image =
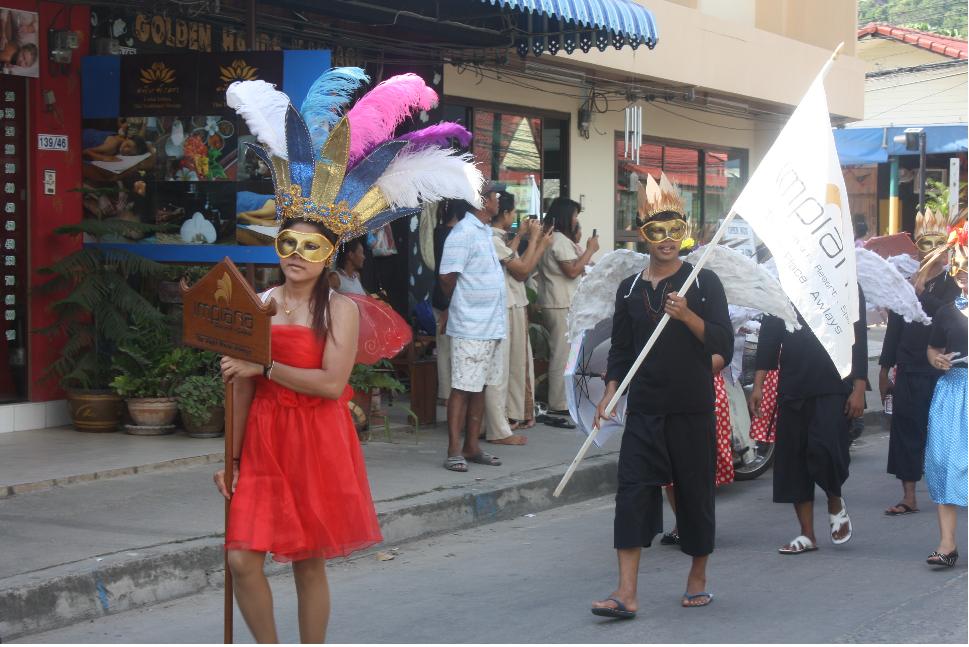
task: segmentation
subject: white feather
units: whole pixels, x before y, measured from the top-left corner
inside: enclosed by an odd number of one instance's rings
[[[858,281],[864,293],[867,308],[883,307],[899,314],[907,322],[931,323],[931,319],[923,310],[913,286],[891,263],[875,253],[863,248],[856,248],[856,264]]]
[[[449,198],[466,200],[476,208],[480,207],[480,191],[484,180],[480,171],[474,166],[469,155],[461,155],[450,149],[429,147],[418,150],[406,149],[394,159],[375,183],[393,208],[418,207],[424,202],[434,202]]]
[[[788,297],[778,281],[764,267],[745,255],[731,248],[718,244],[708,256],[705,266],[717,275],[724,287],[728,303],[734,305],[754,308],[781,318],[789,331],[793,331],[797,323],[796,313]],[[700,247],[687,255],[687,260],[695,265],[704,250]]]
[[[621,281],[643,270],[648,262],[649,256],[627,249],[619,249],[604,255],[581,279],[574,294],[567,318],[568,337],[572,343],[577,340],[582,331],[592,329],[601,321],[612,317],[614,313],[616,291]]]
[[[904,278],[909,279],[913,278],[918,271],[920,266],[919,262],[907,254],[901,254],[892,256],[887,259],[888,263],[894,266]]]
[[[285,127],[285,119],[290,100],[286,94],[275,89],[275,85],[259,80],[253,81],[238,81],[231,84],[226,92],[226,105],[234,110],[243,117],[250,131],[274,156],[287,158]]]

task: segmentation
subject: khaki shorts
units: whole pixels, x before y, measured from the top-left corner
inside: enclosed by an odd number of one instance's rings
[[[503,340],[478,340],[452,337],[451,360],[452,373],[451,378],[451,388],[468,392],[480,392],[488,385],[499,385],[503,380],[503,369],[499,349],[499,345]]]

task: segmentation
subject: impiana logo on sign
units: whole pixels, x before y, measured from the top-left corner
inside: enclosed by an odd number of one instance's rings
[[[228,273],[226,273],[217,281],[217,288],[214,293],[214,299],[216,303],[223,302],[227,304],[231,301],[232,295],[232,284]]]

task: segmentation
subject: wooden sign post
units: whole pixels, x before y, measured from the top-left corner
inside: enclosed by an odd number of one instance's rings
[[[189,286],[184,278],[181,283],[183,299],[183,344],[193,347],[264,365],[271,362],[271,320],[276,311],[275,301],[264,304],[230,259],[226,257],[193,286]],[[234,478],[232,459],[234,448],[234,390],[232,384],[227,384],[225,396],[225,484],[229,494]],[[224,640],[227,645],[233,643],[233,594],[231,573],[225,560],[225,591]],[[225,505],[225,525],[228,530],[229,501]]]

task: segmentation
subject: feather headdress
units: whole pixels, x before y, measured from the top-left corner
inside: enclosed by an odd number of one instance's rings
[[[325,73],[314,83],[304,103],[302,116],[290,103],[289,97],[264,81],[234,82],[227,90],[227,104],[239,113],[262,145],[248,146],[272,171],[276,213],[279,220],[294,218],[319,223],[334,235],[337,244],[373,231],[397,218],[419,212],[422,202],[457,197],[479,206],[482,176],[468,157],[446,147],[450,138],[467,141],[471,134],[456,124],[433,126],[395,140],[393,131],[413,110],[425,110],[436,104],[437,96],[417,75],[407,74],[387,79],[361,98],[352,108],[345,109],[355,91],[368,78],[360,68],[336,68]]]
[[[927,207],[924,211],[916,214],[914,233],[913,239],[917,241],[924,236],[928,235],[939,236],[943,236],[947,233],[948,218],[940,211],[934,211]]]
[[[659,183],[655,181],[651,175],[647,175],[644,183],[640,182],[637,193],[638,201],[638,212],[640,224],[644,224],[659,214],[666,212],[674,212],[686,220],[685,208],[680,193],[673,183],[661,171]]]

